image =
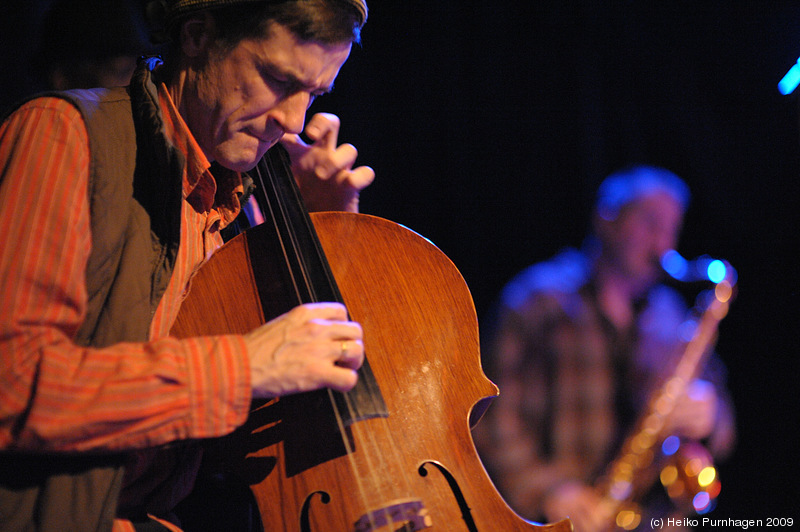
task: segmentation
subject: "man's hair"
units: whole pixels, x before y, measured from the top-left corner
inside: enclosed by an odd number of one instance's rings
[[[275,22],[287,28],[301,41],[328,44],[336,44],[344,42],[360,42],[360,29],[359,14],[349,2],[325,0],[306,0],[302,1],[292,1],[245,4],[217,9],[213,11],[217,26],[217,39],[221,44],[234,45],[243,39],[258,37],[266,35],[270,23]]]
[[[360,43],[360,30],[366,19],[366,2],[361,0],[266,0],[260,1],[249,0],[238,2],[234,1],[220,2],[199,2],[203,7],[181,10],[176,14],[167,9],[162,22],[166,38],[174,43],[179,41],[180,28],[186,17],[202,9],[211,13],[216,23],[217,35],[217,44],[223,47],[233,47],[241,41],[250,38],[261,38],[268,35],[269,27],[273,22],[283,25],[304,42],[316,42],[324,44],[336,44],[346,42]],[[164,33],[155,40],[164,40]],[[182,4],[180,0],[172,4]],[[159,22],[155,21],[156,29]]]
[[[658,192],[665,192],[673,196],[685,211],[690,200],[690,190],[683,180],[671,171],[653,166],[639,165],[622,169],[610,175],[603,181],[598,189],[595,205],[595,212],[601,217],[608,220],[614,220],[621,210],[631,202]]]

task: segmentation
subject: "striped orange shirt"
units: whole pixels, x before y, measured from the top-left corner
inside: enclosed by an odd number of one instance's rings
[[[248,358],[243,339],[235,335],[179,340],[167,336],[193,274],[222,241],[218,231],[238,213],[238,199],[214,205],[216,186],[207,162],[162,86],[158,91],[168,136],[187,157],[180,249],[175,270],[151,325],[150,338],[146,343],[124,343],[101,349],[78,347],[72,341],[86,314],[87,296],[84,275],[92,244],[88,196],[89,153],[87,132],[79,112],[69,103],[59,98],[38,98],[25,104],[0,126],[0,218],[6,226],[0,245],[0,450],[40,452],[144,450],[179,440],[217,437],[228,433],[245,421],[251,398]],[[114,530],[129,529],[118,521]]]

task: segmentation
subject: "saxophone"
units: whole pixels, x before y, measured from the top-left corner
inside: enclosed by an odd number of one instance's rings
[[[698,309],[688,321],[695,329],[673,370],[650,396],[634,429],[624,441],[619,454],[609,465],[596,487],[615,517],[610,529],[635,530],[642,522],[642,512],[635,501],[649,491],[652,485],[659,480],[678,509],[703,514],[713,509],[721,488],[720,481],[709,452],[700,443],[684,441],[667,432],[667,423],[678,401],[685,393],[692,380],[696,378],[704,367],[716,338],[719,324],[726,314],[735,294],[736,272],[727,262],[703,257],[689,263],[673,250],[662,258],[662,264],[667,272],[680,281],[710,280],[714,286],[698,295]]]

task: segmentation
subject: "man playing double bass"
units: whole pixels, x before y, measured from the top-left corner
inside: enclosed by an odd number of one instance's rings
[[[363,357],[361,325],[349,321],[343,306],[333,303],[303,304],[249,333],[178,340],[168,335],[192,276],[222,241],[219,231],[237,217],[245,185],[243,177],[275,143],[282,142],[291,155],[293,171],[310,210],[357,210],[359,192],[374,179],[372,169],[354,166],[357,151],[350,145],[337,146],[338,118],[319,114],[305,123],[305,113],[313,99],[329,91],[368,15],[365,0],[163,0],[151,2],[148,11],[160,18],[172,44],[164,61],[142,61],[128,88],[57,93],[23,102],[0,126],[0,215],[6,224],[0,258],[0,530],[177,530],[172,508],[192,489],[201,455],[189,441],[221,437],[245,422],[252,398],[267,398],[326,387],[341,391],[354,387]],[[312,143],[299,140],[302,131]]]

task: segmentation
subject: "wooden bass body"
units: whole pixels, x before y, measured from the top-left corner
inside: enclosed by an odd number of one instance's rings
[[[336,212],[312,214],[313,226],[352,319],[362,324],[369,375],[360,375],[358,387],[345,395],[325,390],[276,399],[255,406],[246,425],[227,439],[231,467],[253,492],[265,530],[351,532],[428,530],[453,532],[464,531],[572,530],[567,520],[551,525],[532,524],[517,516],[501,498],[481,464],[470,433],[470,417],[477,418],[498,390],[481,370],[477,319],[469,288],[452,262],[433,244],[401,225],[369,215]],[[274,264],[276,253],[286,244],[265,224],[247,230],[217,251],[198,273],[172,333],[179,337],[247,332],[304,301],[285,291],[295,281]]]

